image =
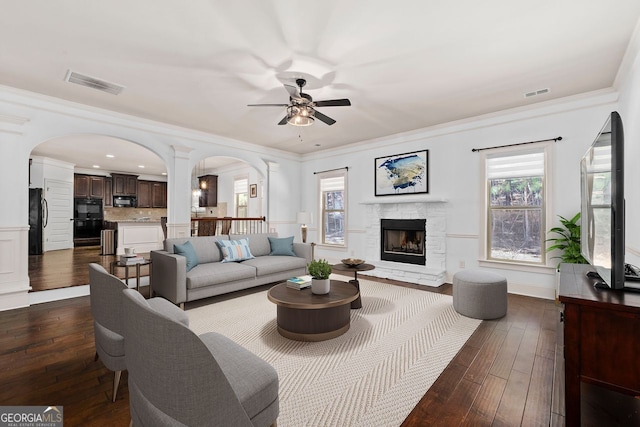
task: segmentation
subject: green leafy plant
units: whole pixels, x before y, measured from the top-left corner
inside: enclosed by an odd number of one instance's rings
[[[323,259],[314,260],[309,263],[307,267],[310,275],[315,279],[328,279],[332,271],[331,265],[327,261]]]
[[[575,216],[570,219],[559,216],[562,227],[554,227],[550,229],[548,233],[553,233],[559,236],[545,240],[548,242],[553,242],[552,246],[547,247],[547,251],[551,251],[557,249],[562,251],[562,255],[553,257],[561,259],[561,263],[585,264],[587,262],[581,254],[580,240],[581,236],[581,227],[578,223],[581,215],[579,211]]]

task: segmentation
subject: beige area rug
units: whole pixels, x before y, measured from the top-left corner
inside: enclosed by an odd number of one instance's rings
[[[334,339],[314,343],[293,341],[280,336],[276,329],[276,305],[268,301],[266,291],[187,310],[191,327],[197,334],[213,331],[223,334],[268,361],[278,372],[280,384],[280,414],[278,420],[278,427],[301,426],[399,426],[479,325],[481,321],[460,316],[453,308],[451,296],[364,280],[360,280],[363,308],[351,311],[351,328],[343,335]]]

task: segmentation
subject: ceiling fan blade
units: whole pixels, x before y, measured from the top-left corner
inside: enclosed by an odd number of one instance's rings
[[[314,117],[320,120],[330,126],[331,125],[332,125],[337,122],[333,119],[323,114],[316,110],[315,111]]]
[[[283,84],[285,88],[289,94],[290,97],[296,99],[300,99],[299,87],[287,84]]]
[[[350,106],[351,104],[350,100],[348,99],[335,99],[333,100],[317,101],[313,104],[317,107],[342,106]]]
[[[277,124],[280,125],[286,125],[288,121],[288,115],[284,115],[286,116]]]
[[[282,107],[286,107],[290,104],[248,104],[248,106],[256,107],[271,106]]]

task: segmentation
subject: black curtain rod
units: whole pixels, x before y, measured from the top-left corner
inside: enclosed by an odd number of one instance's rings
[[[480,148],[474,148],[473,147],[472,152],[477,152],[485,150],[500,148],[516,146],[535,143],[551,141],[558,142],[556,141],[561,141],[563,138],[560,136],[555,138],[542,140],[525,142],[492,147]]]
[[[315,174],[328,172],[335,171],[339,170],[344,169],[348,171],[348,167],[344,167],[340,168],[337,168],[323,171],[315,172],[313,173]]]

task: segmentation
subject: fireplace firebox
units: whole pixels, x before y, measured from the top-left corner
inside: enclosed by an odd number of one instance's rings
[[[426,265],[425,238],[426,234],[425,231],[426,219],[381,219],[381,260],[421,265]]]

